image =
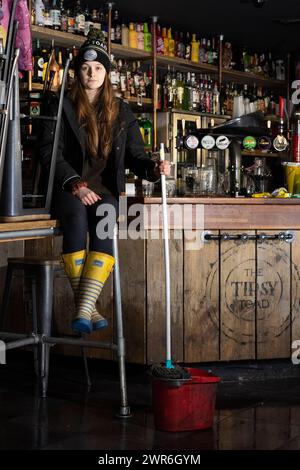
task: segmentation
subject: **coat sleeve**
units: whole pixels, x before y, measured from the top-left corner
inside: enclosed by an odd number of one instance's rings
[[[127,127],[126,131],[127,133],[126,137],[125,160],[125,166],[140,178],[154,182],[158,180],[157,176],[154,170],[156,165],[154,161],[145,153],[143,141],[137,121],[128,104],[122,103],[125,108]]]
[[[59,131],[59,139],[57,151],[56,160],[55,183],[64,189],[68,189],[68,185],[74,183],[81,178],[70,164],[65,160],[64,155],[65,127],[64,118],[62,115],[61,125]],[[39,127],[37,150],[42,166],[46,171],[48,173],[50,169],[51,160],[55,129],[55,121],[49,120],[41,120]],[[52,99],[48,105],[46,115],[52,117],[57,116],[58,106],[58,101]]]

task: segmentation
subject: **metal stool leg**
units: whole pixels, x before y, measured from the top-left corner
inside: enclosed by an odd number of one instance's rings
[[[36,336],[38,333],[37,309],[36,286],[36,276],[32,273],[31,280],[32,304],[32,311],[33,331]],[[34,370],[36,375],[39,376],[39,362],[38,347],[34,345],[34,351],[33,349],[34,357]]]
[[[117,329],[117,344],[118,348],[117,350],[119,366],[120,386],[121,400],[121,404],[119,412],[118,417],[122,418],[126,418],[131,417],[130,408],[128,404],[127,394],[127,390],[125,366],[125,340],[123,332],[123,327],[122,308],[121,297],[120,274],[119,267],[118,244],[118,229],[117,224],[114,229],[113,246],[113,253],[115,260],[114,273],[114,298],[115,310]]]
[[[38,319],[40,323],[39,328],[39,333],[43,336],[51,336],[52,309],[53,305],[53,294],[54,272],[51,266],[45,264],[41,269],[37,278],[37,305]],[[49,356],[50,344],[41,341],[39,345],[39,370],[41,393],[42,397],[46,397],[47,395],[49,368]]]
[[[84,367],[86,378],[88,389],[90,389],[92,382],[90,376],[88,365],[86,352],[86,348],[84,347],[81,348],[81,349],[84,365]],[[84,334],[81,333],[80,337],[84,339]]]
[[[7,320],[7,309],[9,301],[9,297],[11,288],[13,273],[13,268],[8,263],[5,281],[4,292],[3,290],[2,306],[0,316],[0,330],[3,331],[5,325]]]

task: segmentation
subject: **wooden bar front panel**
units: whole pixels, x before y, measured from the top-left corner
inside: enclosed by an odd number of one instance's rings
[[[221,328],[220,335],[220,360],[230,360],[255,359],[255,258],[255,241],[250,240],[246,242],[225,240],[220,242],[220,256],[219,260],[220,266],[221,279],[220,290],[220,324]],[[248,235],[255,232],[247,231]],[[226,233],[237,233],[230,231]]]
[[[219,244],[216,240],[210,243],[203,243],[199,250],[191,250],[185,249],[184,254],[184,358],[185,362],[219,361],[219,285]],[[216,231],[212,233],[219,234]]]

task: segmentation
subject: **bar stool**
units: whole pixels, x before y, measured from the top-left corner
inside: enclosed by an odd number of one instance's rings
[[[0,331],[0,338],[15,340],[6,342],[6,349],[13,349],[31,344],[35,346],[34,360],[42,397],[47,397],[49,369],[49,360],[50,346],[56,344],[76,345],[85,348],[90,347],[114,350],[118,355],[121,401],[118,416],[124,418],[131,417],[130,409],[128,405],[125,366],[125,340],[123,332],[123,324],[121,294],[119,262],[117,237],[118,229],[116,224],[114,229],[113,244],[113,255],[115,259],[115,263],[113,271],[114,301],[117,330],[116,343],[86,340],[81,338],[51,337],[51,331],[53,300],[54,277],[62,268],[59,260],[51,258],[34,258],[30,257],[8,258],[8,263],[0,320],[0,330],[4,327],[7,314],[7,308],[13,275],[16,270],[22,270],[31,277],[32,283],[33,315],[33,332],[29,335],[16,334]],[[88,385],[90,382],[85,354],[84,360]]]

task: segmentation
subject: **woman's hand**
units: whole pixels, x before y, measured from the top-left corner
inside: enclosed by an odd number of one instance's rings
[[[165,161],[160,161],[158,168],[160,176],[161,175],[170,176],[170,162],[167,160],[163,160]]]
[[[81,187],[78,191],[76,195],[84,205],[91,205],[98,201],[99,200],[101,200],[101,197],[95,193],[95,192],[90,189],[86,187]]]

